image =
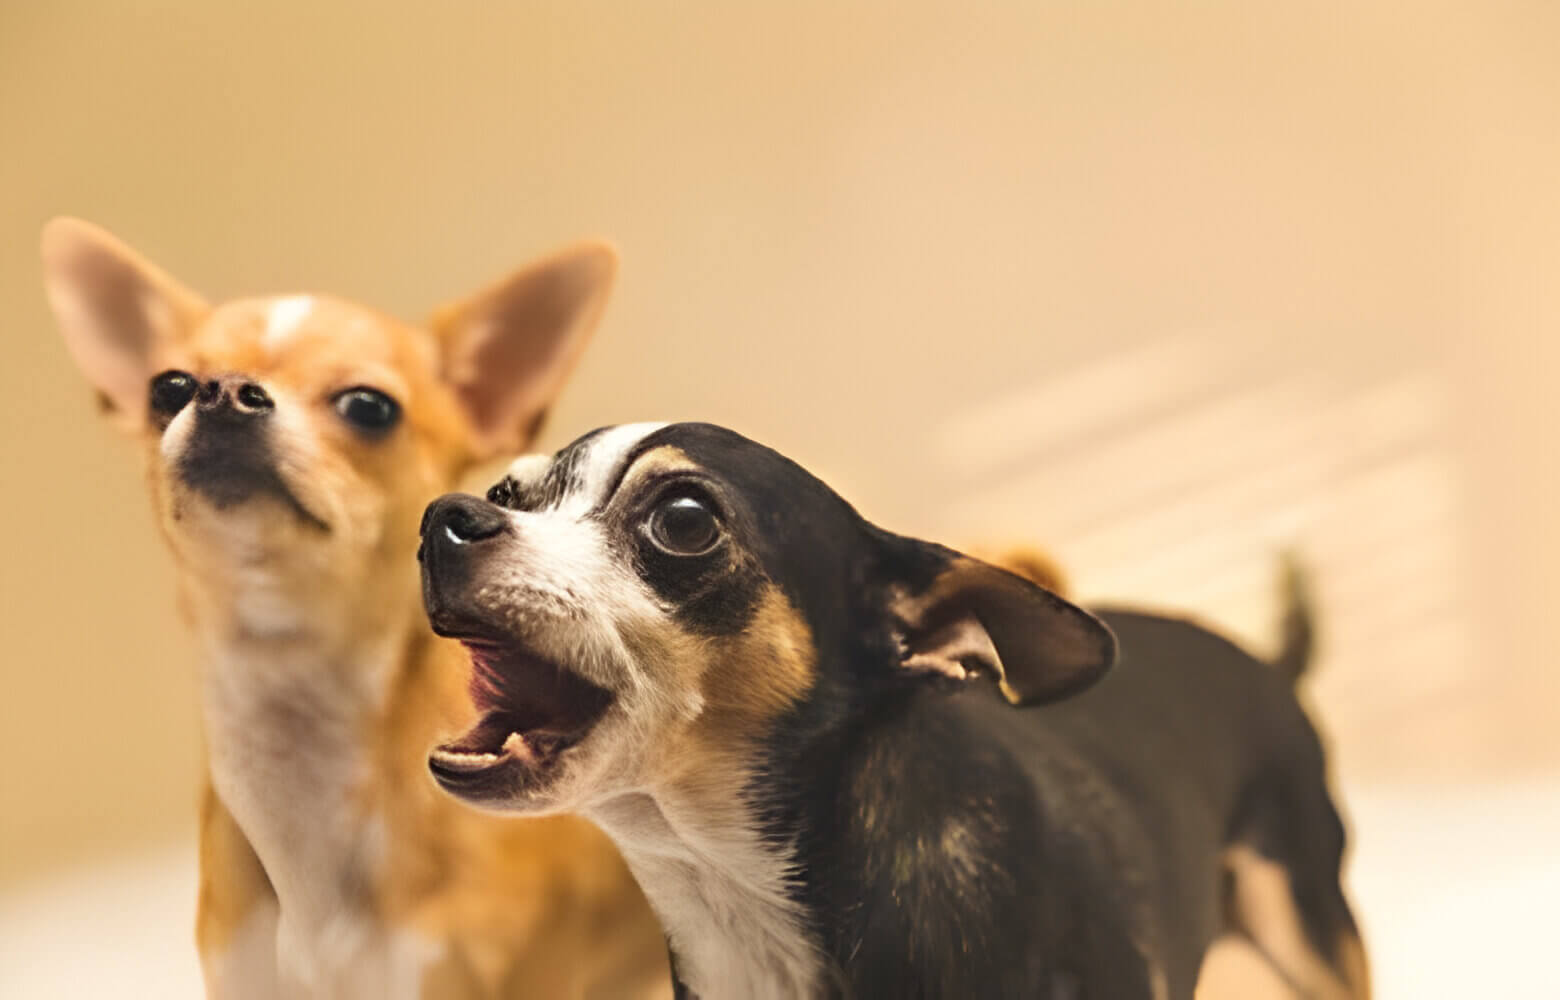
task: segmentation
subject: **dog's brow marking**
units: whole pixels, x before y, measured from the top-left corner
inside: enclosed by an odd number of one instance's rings
[[[314,308],[314,300],[312,296],[300,295],[280,298],[271,304],[267,312],[266,326],[263,337],[263,343],[268,351],[274,351],[284,347],[287,341],[297,330]]]
[[[588,453],[581,458],[576,467],[577,485],[569,499],[571,505],[578,503],[582,511],[592,509],[606,499],[605,492],[615,480],[614,475],[622,461],[640,441],[668,425],[663,422],[645,422],[615,426],[603,432],[590,443]]]
[[[551,455],[535,453],[520,456],[511,463],[506,474],[519,485],[529,485],[541,479],[553,462]]]

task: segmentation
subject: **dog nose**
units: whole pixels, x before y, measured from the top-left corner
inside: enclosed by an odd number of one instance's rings
[[[425,542],[465,545],[489,539],[503,532],[509,521],[503,509],[478,497],[462,494],[450,494],[435,500],[425,511],[421,530]]]
[[[263,416],[275,409],[275,402],[265,389],[254,381],[238,376],[224,376],[204,381],[196,391],[196,408],[203,413],[215,416],[228,416],[249,418]]]

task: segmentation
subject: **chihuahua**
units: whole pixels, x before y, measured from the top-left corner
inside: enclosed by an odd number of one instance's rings
[[[421,509],[476,462],[527,444],[597,324],[615,273],[616,254],[604,244],[584,244],[546,258],[438,313],[426,331],[325,295],[246,298],[211,306],[109,234],[80,221],[58,218],[43,230],[45,288],[70,352],[108,410],[144,450],[154,507],[177,567],[181,606],[199,642],[208,780],[201,811],[197,938],[209,995],[216,997],[550,997],[670,995],[664,937],[611,841],[578,818],[517,822],[473,813],[440,794],[424,768],[428,744],[469,724],[469,709],[453,666],[440,662],[460,649],[431,635],[421,614],[412,559]]]
[[[486,498],[450,494],[429,506],[422,524],[423,597],[434,631],[466,644],[478,724],[428,757],[433,776],[454,796],[492,811],[590,816],[617,842],[666,929],[678,994],[712,1000],[835,997],[1192,998],[1206,948],[1222,935],[1243,934],[1271,960],[1298,997],[1365,998],[1364,954],[1339,879],[1345,832],[1326,788],[1323,749],[1292,691],[1309,649],[1309,617],[1295,592],[1285,651],[1273,665],[1188,622],[1129,611],[1087,612],[1028,580],[949,549],[879,530],[799,465],[732,432],[706,424],[625,425],[590,433],[554,455],[520,458]]]

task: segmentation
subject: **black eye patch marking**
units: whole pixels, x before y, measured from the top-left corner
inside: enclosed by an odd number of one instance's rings
[[[637,546],[634,555],[640,575],[672,610],[673,617],[692,633],[708,636],[734,635],[746,628],[756,612],[767,578],[757,560],[734,544],[718,544],[704,554],[690,556],[668,553],[658,546],[644,533],[636,531]]]
[[[582,485],[578,457],[574,456],[568,461],[561,454],[541,477],[523,482],[509,474],[488,490],[486,499],[495,504],[519,512],[533,512],[560,505],[564,498]]]
[[[637,570],[683,627],[696,634],[708,636],[733,635],[747,628],[758,608],[768,579],[757,557],[742,545],[741,515],[719,499],[720,488],[702,475],[678,469],[654,474],[634,486],[635,496],[622,512],[618,537],[626,540]],[[667,544],[665,514],[691,499],[709,516],[714,535],[686,545]]]
[[[508,474],[488,491],[488,499],[495,504],[520,512],[533,512],[560,505],[565,497],[583,488],[584,482],[583,467],[593,445],[609,427],[589,432],[555,454],[545,472],[539,477],[523,482]]]
[[[518,495],[519,486],[516,480],[511,476],[506,476],[487,490],[485,497],[489,502],[499,506],[511,509],[520,509]]]

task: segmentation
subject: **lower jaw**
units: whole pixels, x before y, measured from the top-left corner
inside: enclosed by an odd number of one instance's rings
[[[542,790],[551,783],[560,763],[560,758],[577,740],[539,730],[510,725],[502,713],[490,713],[461,739],[435,747],[428,756],[428,766],[441,786],[460,797],[488,797],[494,788],[501,787],[511,796]]]
[[[552,783],[552,769],[532,770],[513,758],[504,758],[480,771],[466,772],[441,767],[431,755],[429,763],[433,778],[443,791],[469,804],[501,812],[531,812],[535,803]]]

